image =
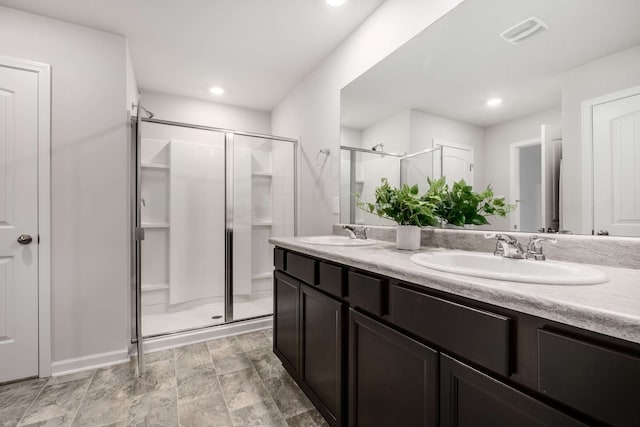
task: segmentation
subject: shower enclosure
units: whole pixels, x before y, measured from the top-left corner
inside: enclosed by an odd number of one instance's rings
[[[164,336],[273,314],[271,248],[268,240],[270,236],[296,235],[296,140],[272,136],[139,117],[134,121],[132,213],[134,258],[132,296],[134,301],[135,329],[133,336],[138,338],[140,355],[142,339]]]
[[[357,208],[358,196],[364,201],[370,202],[375,199],[375,190],[381,183],[381,178],[386,178],[391,186],[411,185],[418,184],[419,188],[426,191],[427,187],[427,179],[440,178],[447,169],[443,163],[442,146],[436,144],[435,147],[409,154],[385,152],[357,147],[341,146],[340,222],[352,224],[385,225],[393,225],[392,221],[377,216]]]

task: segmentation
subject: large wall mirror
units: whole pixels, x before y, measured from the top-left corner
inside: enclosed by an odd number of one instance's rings
[[[382,220],[357,208],[353,194],[360,194],[364,201],[371,201],[382,176],[395,185],[417,183],[421,191],[427,191],[427,179],[445,176],[449,183],[463,178],[479,192],[490,185],[495,193],[517,207],[504,218],[491,216],[485,229],[533,232],[556,232],[640,237],[640,13],[640,0],[467,0],[345,87],[341,93],[341,223],[387,224]]]

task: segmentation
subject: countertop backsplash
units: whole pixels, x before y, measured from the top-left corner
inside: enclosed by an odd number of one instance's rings
[[[557,244],[543,242],[544,252],[548,259],[624,268],[640,269],[640,238],[559,234],[509,232],[508,234],[518,239],[525,247],[530,236],[537,234],[559,239]],[[485,238],[485,233],[494,233],[491,231],[440,229],[427,227],[422,229],[421,246],[482,252],[492,252],[495,248],[495,240]],[[395,241],[395,226],[367,226],[367,236],[372,239],[391,242]],[[333,228],[333,233],[339,235],[348,235],[346,231],[342,229],[342,224],[336,224]]]

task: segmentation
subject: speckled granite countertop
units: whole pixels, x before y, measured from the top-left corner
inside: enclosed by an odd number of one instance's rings
[[[358,268],[427,287],[540,317],[633,342],[640,343],[640,270],[590,265],[607,273],[610,279],[607,283],[595,285],[546,285],[509,282],[464,276],[432,270],[414,264],[409,259],[413,253],[438,251],[442,249],[422,247],[420,251],[398,251],[393,243],[379,241],[375,246],[357,247],[323,246],[304,243],[297,238],[271,238],[270,242],[278,246],[346,265]]]

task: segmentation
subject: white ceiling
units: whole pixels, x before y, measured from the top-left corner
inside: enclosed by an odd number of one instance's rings
[[[342,125],[359,129],[365,128],[400,111],[414,109],[484,127],[559,106],[561,98],[559,76],[562,72],[640,43],[640,0],[466,0],[460,5],[343,89],[341,119]],[[502,31],[531,16],[537,16],[549,24],[549,29],[517,45],[510,45],[498,36]],[[498,109],[488,109],[484,102],[492,97],[503,98],[504,104]]]
[[[2,5],[83,25],[127,36],[139,85],[142,90],[164,92],[263,110],[270,111],[316,66],[332,51],[381,4],[384,0],[351,0],[339,7],[331,7],[323,0],[29,0],[0,0]],[[214,97],[207,90],[212,86],[222,86],[227,91],[223,97]]]

